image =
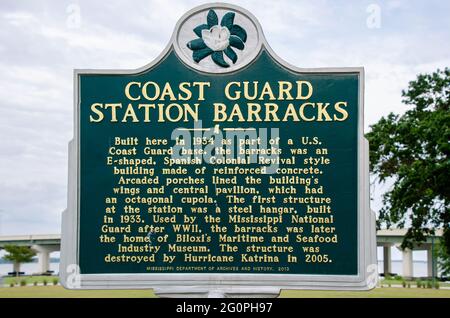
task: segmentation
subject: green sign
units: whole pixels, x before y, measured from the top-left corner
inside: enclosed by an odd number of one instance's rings
[[[78,287],[131,288],[140,282],[152,286],[198,286],[199,281],[189,282],[194,273],[205,287],[209,284],[278,286],[282,288],[311,287],[361,289],[371,288],[376,277],[373,215],[368,210],[367,185],[367,148],[362,136],[363,69],[359,68],[324,69],[300,69],[284,63],[268,47],[256,19],[247,11],[231,5],[204,5],[187,13],[177,25],[171,43],[156,61],[142,69],[130,71],[77,71],[75,77],[75,139],[72,145],[69,206],[63,226],[63,264],[64,279],[77,277]]]

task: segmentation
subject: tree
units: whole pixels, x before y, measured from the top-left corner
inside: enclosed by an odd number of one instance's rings
[[[393,186],[383,196],[383,207],[379,214],[378,227],[385,224],[388,228],[393,225],[402,227],[409,226],[401,248],[411,247],[415,243],[424,242],[426,234],[433,234],[435,228],[443,228],[443,234],[442,244],[445,248],[446,254],[450,256],[450,161],[449,157],[450,149],[450,113],[449,109],[450,91],[450,69],[446,68],[430,74],[422,74],[417,76],[416,80],[410,82],[407,90],[402,92],[403,102],[413,107],[401,116],[391,113],[386,117],[381,118],[377,123],[371,126],[371,131],[366,135],[370,145],[370,171],[377,176],[379,182],[393,181]]]
[[[31,262],[33,257],[37,254],[32,250],[32,249],[26,246],[6,245],[4,248],[7,253],[9,253],[4,256],[4,259],[10,261],[14,262],[14,270],[18,276],[18,272],[20,272],[20,264],[23,263]]]
[[[437,257],[438,262],[437,263],[438,271],[440,271],[441,275],[446,278],[450,277],[450,256],[447,252],[447,250],[445,246],[441,244],[438,244],[435,248],[435,250]]]

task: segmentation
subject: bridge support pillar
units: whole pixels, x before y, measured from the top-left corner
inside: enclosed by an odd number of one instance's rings
[[[383,262],[384,278],[392,272],[391,265],[391,245],[384,245],[383,248]]]
[[[434,260],[433,245],[430,244],[427,249],[427,276],[430,278],[432,278],[437,276],[437,266],[435,258]]]
[[[41,245],[33,245],[31,248],[37,252],[38,260],[38,272],[41,273],[46,273],[50,268],[49,266],[50,262],[50,252],[52,252],[52,249],[48,247]]]
[[[411,249],[405,248],[407,249],[402,250],[403,264],[403,276],[405,279],[409,279],[413,277],[413,253]]]
[[[45,251],[38,253],[38,257],[39,271],[42,273],[46,273],[50,269],[49,265],[50,253],[49,251]]]

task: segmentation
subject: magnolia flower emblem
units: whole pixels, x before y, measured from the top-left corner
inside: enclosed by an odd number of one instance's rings
[[[231,12],[226,13],[222,18],[220,25],[218,17],[215,11],[211,9],[207,15],[207,24],[202,24],[193,29],[194,32],[199,38],[193,40],[187,43],[187,47],[193,51],[192,56],[194,61],[197,63],[210,55],[215,64],[225,68],[230,66],[224,58],[224,54],[235,64],[238,58],[238,57],[233,48],[240,50],[244,49],[247,38],[247,33],[242,27],[234,23],[235,13]]]

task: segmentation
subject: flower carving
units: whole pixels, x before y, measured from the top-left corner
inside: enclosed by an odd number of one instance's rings
[[[218,17],[215,11],[211,9],[207,15],[207,24],[202,24],[193,29],[193,32],[199,37],[187,43],[187,47],[193,51],[192,56],[194,61],[197,63],[210,55],[215,64],[225,68],[230,66],[224,58],[224,54],[235,64],[238,58],[238,57],[233,48],[240,50],[244,49],[247,38],[247,33],[242,27],[234,23],[235,13],[233,12],[228,12],[222,17],[220,25]]]

